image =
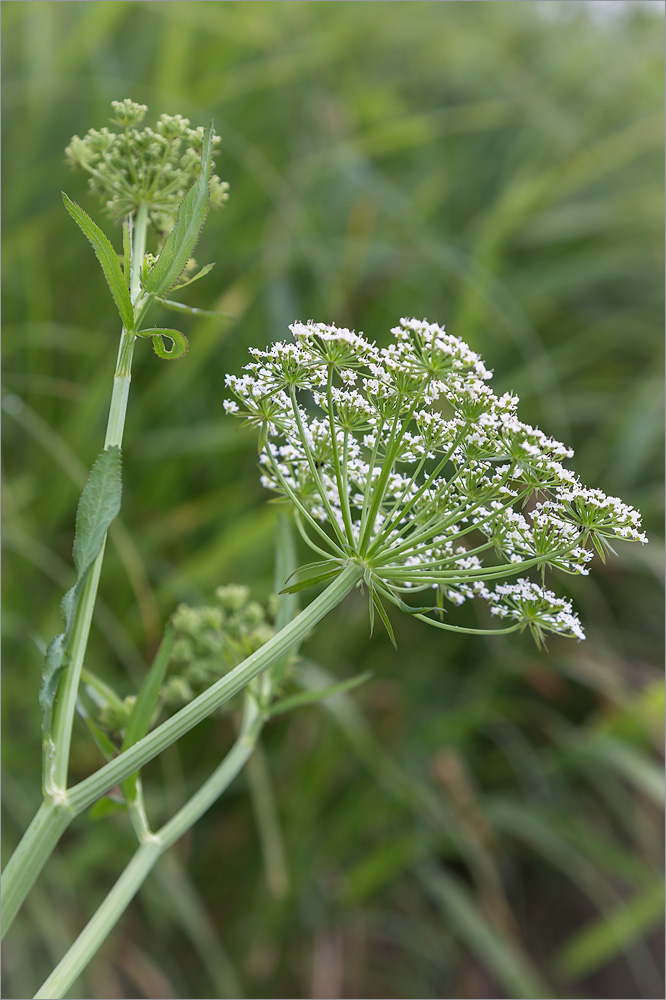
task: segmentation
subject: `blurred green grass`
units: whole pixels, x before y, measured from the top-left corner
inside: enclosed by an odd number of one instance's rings
[[[184,362],[167,366],[139,343],[125,442],[123,512],[108,553],[89,663],[124,694],[133,691],[177,602],[206,600],[220,582],[248,582],[262,600],[271,590],[275,510],[258,484],[255,440],[223,417],[224,373],[241,369],[249,348],[284,337],[289,321],[311,318],[352,326],[380,342],[401,315],[427,316],[469,342],[495,371],[495,387],[519,392],[524,417],[576,447],[575,469],[583,479],[641,508],[651,540],[645,549],[622,547],[617,558],[569,586],[589,635],[584,645],[555,640],[544,657],[525,638],[440,637],[396,616],[397,656],[384,636],[370,638],[362,599],[350,599],[307,642],[304,680],[373,669],[375,679],[352,697],[275,721],[264,740],[283,830],[290,881],[288,895],[274,899],[267,888],[246,780],[240,780],[149,883],[71,996],[233,996],[496,997],[500,996],[653,997],[664,995],[658,929],[661,844],[659,776],[662,653],[663,19],[630,3],[624,20],[593,20],[575,3],[22,2],[2,6],[3,88],[4,687],[5,837],[11,849],[39,799],[39,648],[59,629],[58,602],[72,578],[70,558],[74,511],[82,480],[102,442],[118,330],[96,262],[61,206],[61,188],[104,221],[62,159],[69,137],[106,123],[110,100],[126,96],[202,124],[212,117],[223,140],[217,172],[232,185],[229,206],[208,221],[197,255],[217,267],[186,299],[234,318],[185,321],[191,348]],[[5,947],[5,996],[29,996],[82,925],[130,855],[131,835],[122,821],[80,819]],[[215,719],[148,771],[155,815],[170,809],[215,766],[231,737],[227,724]],[[75,743],[73,775],[82,775],[98,763],[82,729]]]

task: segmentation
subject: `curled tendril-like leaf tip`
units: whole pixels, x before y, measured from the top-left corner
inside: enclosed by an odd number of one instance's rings
[[[153,348],[157,356],[165,360],[175,360],[181,358],[187,353],[189,346],[187,339],[183,333],[174,329],[156,328],[140,331],[136,335],[145,338],[152,338]],[[167,348],[165,338],[170,341],[172,345],[171,349]]]

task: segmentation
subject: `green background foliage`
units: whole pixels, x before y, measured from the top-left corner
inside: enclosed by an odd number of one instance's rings
[[[584,644],[554,639],[542,655],[526,636],[489,639],[435,633],[395,613],[396,654],[384,634],[369,638],[366,603],[355,594],[322,624],[300,652],[313,684],[371,670],[374,679],[345,697],[280,716],[267,728],[263,755],[156,871],[71,995],[103,997],[662,997],[657,930],[662,907],[659,760],[661,686],[663,62],[661,17],[634,2],[621,17],[602,18],[577,3],[119,2],[3,3],[4,633],[4,834],[11,849],[40,801],[39,686],[43,647],[59,629],[58,601],[72,583],[71,548],[77,498],[103,437],[119,331],[117,317],[95,258],[62,206],[62,188],[121,244],[120,236],[63,161],[70,136],[107,123],[111,100],[127,97],[201,125],[213,118],[222,142],[215,169],[231,185],[228,206],[210,217],[196,252],[199,263],[218,262],[182,299],[229,315],[182,320],[191,347],[185,359],[166,366],[139,340],[124,444],[122,513],[112,529],[87,663],[124,696],[136,690],[178,602],[209,603],[215,587],[235,580],[263,602],[271,592],[277,513],[258,483],[255,439],[222,413],[224,373],[240,371],[249,349],[281,338],[296,317],[349,325],[381,343],[399,316],[427,316],[469,342],[495,372],[494,389],[519,393],[522,417],[575,447],[574,467],[583,480],[642,509],[651,542],[646,548],[625,546],[604,566],[596,559],[591,577],[557,583],[576,603],[589,637]],[[17,922],[4,952],[5,996],[31,995],[107,891],[130,856],[133,838],[126,819],[99,809],[74,823]],[[231,719],[221,715],[201,726],[145,771],[149,810],[159,822],[214,769],[233,738]],[[72,778],[81,778],[101,762],[82,725],[74,734]],[[281,833],[261,819],[267,780],[274,789]],[[463,608],[460,623],[475,625],[473,609]]]

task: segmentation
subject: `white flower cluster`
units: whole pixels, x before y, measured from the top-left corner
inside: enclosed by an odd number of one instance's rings
[[[226,383],[236,397],[223,406],[260,430],[262,484],[291,501],[300,533],[322,560],[312,565],[319,572],[353,558],[361,563],[373,600],[383,597],[440,628],[458,628],[443,621],[445,601],[456,606],[475,596],[487,600],[491,614],[507,622],[503,632],[528,627],[539,642],[548,631],[583,638],[581,624],[568,603],[523,575],[532,568],[542,579],[549,566],[574,574],[587,574],[594,547],[603,555],[612,537],[644,542],[638,511],[596,490],[586,489],[560,461],[573,455],[571,449],[517,418],[517,397],[507,392],[498,398],[486,384],[492,376],[476,353],[440,326],[423,320],[403,319],[391,332],[395,341],[381,350],[354,331],[312,322],[292,324],[293,343],[276,343],[267,351],[256,350],[244,376],[227,375]],[[401,594],[436,590],[435,607],[405,605]],[[506,584],[507,577],[519,577],[516,584]]]

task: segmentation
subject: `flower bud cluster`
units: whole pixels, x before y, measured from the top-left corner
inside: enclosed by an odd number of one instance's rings
[[[91,192],[102,200],[112,216],[118,219],[135,212],[142,203],[148,204],[150,218],[158,231],[165,234],[173,227],[181,200],[198,176],[201,166],[201,151],[204,134],[202,126],[192,130],[189,120],[179,115],[161,115],[154,129],[147,127],[139,129],[148,107],[127,100],[111,102],[114,113],[111,122],[123,131],[116,131],[107,127],[92,129],[82,138],[74,136],[65,151],[68,162],[73,166],[82,168],[90,174],[89,185]],[[213,174],[211,178],[211,204],[223,204],[228,196],[228,185]],[[213,145],[220,145],[220,136],[213,136]]]
[[[175,634],[170,663],[170,672],[163,689],[164,703],[175,708],[186,704],[270,639],[274,633],[271,621],[274,609],[264,607],[250,598],[249,588],[236,585],[216,588],[214,605],[194,607],[182,603],[171,616]]]
[[[260,430],[262,484],[291,503],[301,535],[321,558],[316,564],[319,573],[353,559],[363,564],[365,581],[375,602],[382,597],[440,628],[458,628],[444,620],[446,605],[458,605],[473,597],[488,601],[490,613],[507,625],[501,631],[528,628],[539,642],[548,631],[582,639],[581,624],[569,605],[543,586],[545,571],[554,568],[570,574],[586,574],[595,549],[603,555],[611,537],[644,542],[639,513],[621,501],[585,487],[562,463],[573,451],[517,417],[518,398],[509,392],[497,397],[487,384],[492,377],[481,358],[461,341],[427,320],[402,319],[389,346],[381,349],[358,333],[314,322],[292,324],[293,341],[250,352],[254,358],[241,376],[227,375],[226,384],[236,398],[225,400],[224,407]],[[425,607],[405,604],[402,594],[435,593],[435,601]],[[532,582],[524,575],[532,569],[541,582]]]

